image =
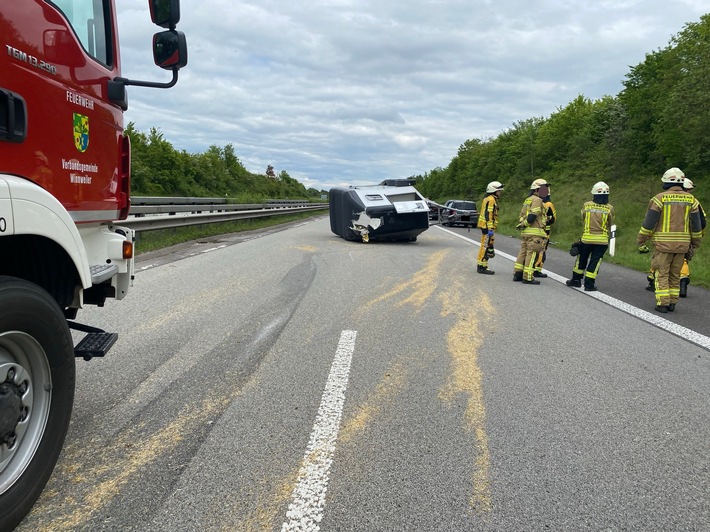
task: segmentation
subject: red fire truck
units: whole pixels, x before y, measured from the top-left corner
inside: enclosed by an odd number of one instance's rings
[[[155,64],[173,72],[172,81],[161,83],[121,78],[117,18],[113,0],[3,0],[0,6],[0,256],[0,530],[11,530],[23,519],[41,493],[57,462],[69,424],[74,397],[75,357],[87,359],[106,354],[118,335],[77,322],[78,310],[87,305],[103,306],[108,297],[119,300],[126,296],[133,278],[133,232],[119,223],[127,217],[130,203],[130,142],[123,132],[123,112],[128,108],[127,85],[169,88],[177,82],[178,69],[187,64],[186,36],[174,29],[179,19],[179,0],[149,0],[152,21],[163,29],[152,37]],[[71,328],[82,338],[75,346]]]

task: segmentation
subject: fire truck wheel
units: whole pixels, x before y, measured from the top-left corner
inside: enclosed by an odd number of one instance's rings
[[[69,424],[74,397],[75,367],[72,337],[62,310],[47,292],[33,283],[0,275],[0,530],[12,530],[31,509],[51,475],[60,453]]]

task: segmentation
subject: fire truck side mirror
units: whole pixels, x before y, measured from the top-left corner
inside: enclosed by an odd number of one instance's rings
[[[149,3],[152,22],[160,27],[173,29],[180,20],[180,7],[179,0],[150,0]]]
[[[153,52],[155,64],[164,69],[172,71],[172,80],[168,82],[155,82],[130,79],[118,76],[107,81],[107,93],[110,100],[124,110],[128,109],[127,85],[157,88],[171,88],[178,82],[178,70],[187,65],[188,56],[186,38],[182,32],[175,30],[175,26],[180,19],[179,0],[149,0],[152,21],[159,26],[169,28],[168,30],[156,33],[153,38]]]
[[[153,49],[154,61],[157,66],[169,70],[182,68],[186,66],[188,57],[186,40],[185,36],[182,32],[174,30],[169,30],[155,34],[153,38]]]

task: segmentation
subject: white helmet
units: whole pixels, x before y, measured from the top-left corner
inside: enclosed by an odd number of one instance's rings
[[[503,184],[498,181],[493,181],[488,184],[486,189],[486,193],[493,193],[497,191],[503,190],[504,186]]]
[[[610,190],[608,185],[605,182],[601,181],[599,182],[598,182],[592,187],[591,194],[596,195],[608,195]]]
[[[534,180],[530,187],[531,190],[537,190],[542,186],[549,186],[549,185],[546,180],[542,179],[538,179]]]
[[[662,177],[662,183],[676,183],[682,185],[685,175],[680,169],[676,167],[672,167],[665,172]]]
[[[686,190],[690,190],[694,189],[694,183],[690,179],[686,177],[683,182],[683,188]]]

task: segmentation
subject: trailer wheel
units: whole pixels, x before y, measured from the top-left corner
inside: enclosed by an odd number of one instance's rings
[[[29,512],[40,495],[56,464],[68,429],[74,397],[75,367],[72,337],[62,310],[46,291],[34,284],[15,278],[0,276],[0,530],[12,530]]]

